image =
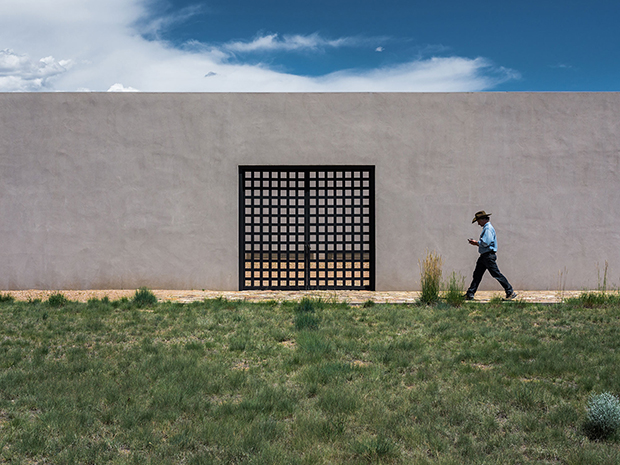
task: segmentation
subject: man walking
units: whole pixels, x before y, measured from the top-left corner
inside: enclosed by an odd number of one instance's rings
[[[477,261],[471,284],[465,296],[466,300],[473,300],[474,296],[486,270],[490,272],[491,276],[495,278],[505,290],[507,300],[511,300],[517,297],[517,295],[506,278],[500,271],[496,263],[497,242],[495,230],[490,222],[491,213],[487,213],[483,210],[476,213],[472,223],[476,223],[483,228],[478,241],[471,239],[467,239],[470,244],[477,247],[480,255]]]

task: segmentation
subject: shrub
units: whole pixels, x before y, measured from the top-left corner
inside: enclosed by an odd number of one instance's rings
[[[605,393],[592,395],[589,400],[587,409],[588,411],[585,426],[585,432],[590,439],[605,439],[612,435],[620,426],[620,402],[617,397],[607,392],[603,392]]]
[[[294,311],[299,314],[300,313],[314,313],[315,311],[315,302],[311,299],[304,297],[296,306]]]
[[[295,305],[294,310],[295,316],[293,322],[296,330],[317,330],[319,325],[319,320],[315,315],[316,306],[321,304],[321,300],[316,300],[305,297]]]
[[[319,325],[319,321],[317,317],[312,313],[304,312],[300,312],[295,315],[294,322],[295,329],[299,331],[304,330],[317,330]]]
[[[141,287],[136,291],[132,301],[134,305],[135,305],[139,308],[155,305],[157,302],[157,297],[146,287]]]
[[[439,300],[439,294],[441,285],[442,269],[443,260],[439,254],[433,251],[427,253],[425,259],[420,263],[421,283],[421,290],[420,301],[425,304],[433,304]]]
[[[68,299],[61,293],[56,293],[49,296],[47,303],[49,306],[59,308],[63,306],[68,303]]]
[[[13,296],[9,294],[0,294],[0,302],[5,302],[10,303],[14,301],[15,300]]]
[[[448,304],[454,307],[460,307],[464,303],[465,299],[464,289],[465,283],[465,279],[462,275],[452,272],[448,281],[446,290],[444,294],[444,298]]]
[[[375,303],[373,300],[370,299],[366,301],[362,304],[363,308],[369,308],[374,307]]]
[[[116,300],[110,302],[111,306],[114,308],[118,308],[122,306],[127,306],[127,305],[129,302],[129,300],[127,296],[124,296]]]
[[[594,291],[589,292],[582,292],[577,298],[577,302],[586,308],[593,308],[602,306],[607,303],[607,296],[604,292]]]

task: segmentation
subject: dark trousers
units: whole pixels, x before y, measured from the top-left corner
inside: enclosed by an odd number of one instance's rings
[[[477,261],[475,269],[473,273],[473,278],[470,286],[467,291],[467,295],[473,297],[478,288],[484,274],[488,270],[492,277],[496,279],[504,289],[507,296],[512,294],[513,290],[512,287],[506,278],[500,271],[496,263],[496,254],[493,252],[488,252],[480,255]]]

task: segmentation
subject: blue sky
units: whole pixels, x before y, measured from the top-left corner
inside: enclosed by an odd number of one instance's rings
[[[0,0],[0,91],[113,91],[286,92],[381,91],[620,91],[620,0],[497,2],[499,1],[310,0],[284,1],[237,0]]]

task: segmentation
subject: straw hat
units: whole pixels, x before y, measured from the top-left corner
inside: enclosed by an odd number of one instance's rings
[[[491,213],[487,213],[483,210],[475,213],[475,216],[473,220],[472,219],[472,224],[476,222],[480,219],[488,219],[491,215]]]

